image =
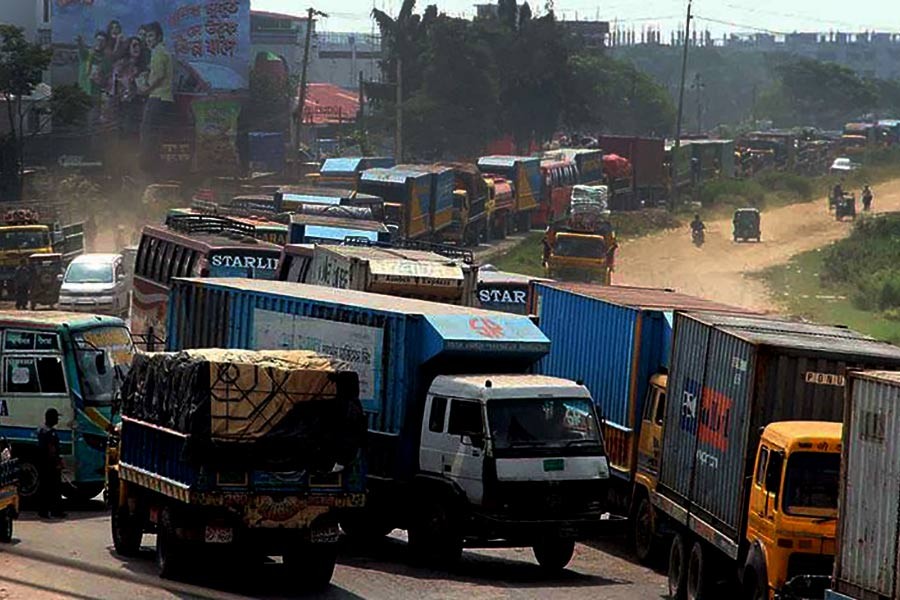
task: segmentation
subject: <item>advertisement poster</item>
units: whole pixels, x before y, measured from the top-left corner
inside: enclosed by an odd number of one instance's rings
[[[379,328],[338,322],[259,309],[255,309],[253,320],[253,349],[284,349],[309,350],[329,355],[348,362],[359,377],[360,399],[365,409],[377,411],[382,393],[382,352],[384,331]]]
[[[160,129],[177,120],[176,95],[227,93],[248,88],[250,60],[250,0],[53,0],[52,36],[54,51],[54,82],[76,84],[93,99],[89,120],[95,131],[116,128],[126,137],[166,136]]]
[[[233,171],[238,163],[238,153],[235,141],[238,133],[238,119],[242,108],[238,100],[226,100],[210,99],[196,101],[191,105],[194,116],[196,139],[196,166],[199,171],[210,172]]]

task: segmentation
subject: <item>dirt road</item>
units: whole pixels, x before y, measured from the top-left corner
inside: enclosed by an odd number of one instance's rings
[[[730,219],[707,222],[706,242],[701,249],[693,246],[688,226],[624,243],[620,249],[613,281],[618,284],[673,288],[681,292],[759,310],[775,310],[779,308],[762,282],[748,275],[769,267],[785,263],[794,255],[824,246],[849,234],[852,222],[836,222],[833,215],[826,210],[826,199],[822,198],[814,202],[791,205],[763,212],[761,221],[762,243],[733,243]],[[900,211],[900,178],[873,188],[875,198],[872,206],[876,212]],[[861,210],[861,204],[857,201],[857,210]]]

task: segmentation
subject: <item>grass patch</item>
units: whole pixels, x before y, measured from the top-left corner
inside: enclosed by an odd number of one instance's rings
[[[892,277],[872,278],[872,273],[884,272],[878,266],[884,263],[876,255],[886,250],[891,253],[890,244],[876,237],[872,243],[860,242],[860,233],[826,247],[797,255],[786,264],[766,269],[760,275],[773,293],[773,297],[783,305],[789,313],[822,323],[843,325],[885,341],[900,345],[900,319],[893,303],[897,289]],[[872,289],[862,295],[857,279],[872,279]],[[872,269],[865,267],[866,260],[872,261]]]

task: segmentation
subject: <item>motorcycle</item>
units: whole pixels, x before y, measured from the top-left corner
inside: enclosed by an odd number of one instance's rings
[[[696,247],[701,247],[705,240],[705,235],[703,229],[693,229],[692,232],[692,241]]]

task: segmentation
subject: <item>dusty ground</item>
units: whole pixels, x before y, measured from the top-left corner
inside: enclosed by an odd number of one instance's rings
[[[836,222],[833,215],[826,210],[826,201],[824,197],[814,202],[790,205],[764,212],[761,221],[762,243],[733,243],[730,219],[707,222],[706,243],[700,248],[693,247],[689,227],[664,232],[623,244],[619,251],[613,282],[619,284],[673,288],[682,292],[759,310],[775,310],[779,308],[762,283],[748,275],[785,262],[796,254],[818,248],[848,235],[852,226],[851,222]],[[875,197],[873,207],[875,212],[900,211],[900,179],[873,188]],[[859,201],[856,210],[862,210]]]

